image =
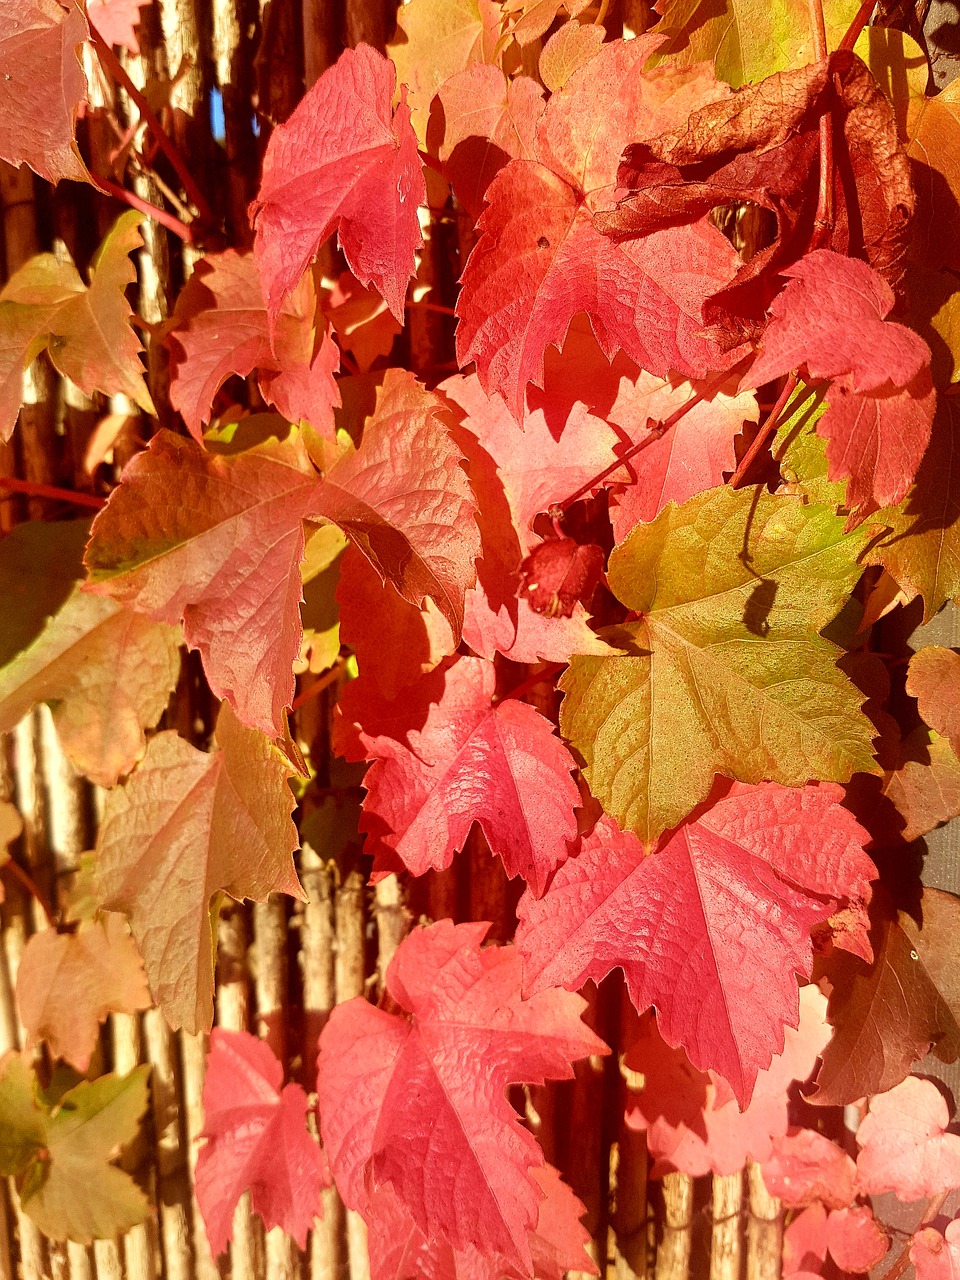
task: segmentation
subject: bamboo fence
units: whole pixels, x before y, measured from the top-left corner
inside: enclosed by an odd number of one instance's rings
[[[0,1280],[217,1280],[368,1280],[365,1224],[329,1190],[304,1252],[278,1229],[266,1232],[244,1198],[238,1207],[229,1253],[211,1257],[193,1191],[207,1037],[172,1033],[156,1009],[137,1016],[114,1016],[105,1025],[91,1074],[150,1063],[152,1098],[141,1145],[128,1165],[153,1202],[152,1218],[120,1239],[84,1246],[47,1242],[20,1209],[12,1182],[0,1183]],[[229,905],[220,917],[216,1023],[266,1036],[294,1079],[313,1089],[317,1035],[336,1002],[378,991],[391,956],[411,919],[490,919],[494,938],[508,934],[516,894],[480,843],[473,842],[449,872],[428,874],[405,892],[393,877],[372,889],[359,843],[336,856],[306,840],[297,861],[308,902],[276,898],[260,906]],[[780,1275],[783,1217],[754,1166],[732,1176],[696,1179],[678,1174],[648,1181],[644,1138],[622,1122],[629,1081],[616,1052],[626,1002],[621,983],[610,980],[591,994],[587,1017],[615,1053],[577,1066],[576,1080],[514,1096],[547,1153],[585,1204],[595,1259],[610,1278],[772,1280]],[[164,116],[237,246],[251,242],[246,208],[254,194],[266,130],[256,128],[253,104],[274,124],[287,118],[307,86],[347,47],[364,40],[381,48],[393,30],[396,4],[381,0],[155,0],[141,11],[140,54],[121,58],[137,87],[173,82]],[[164,352],[148,333],[147,373],[159,420],[148,420],[124,397],[92,400],[57,376],[43,356],[27,372],[21,422],[11,444],[0,444],[0,474],[92,493],[95,483],[84,462],[97,425],[109,413],[125,420],[112,448],[116,475],[157,425],[177,427],[167,396]],[[102,795],[75,774],[59,746],[47,709],[41,706],[0,742],[0,796],[17,804],[25,826],[18,856],[54,904],[83,851],[93,847]],[[3,279],[35,253],[66,247],[82,270],[119,209],[70,182],[52,191],[29,172],[0,165]],[[147,221],[138,266],[139,314],[151,325],[160,325],[194,263],[192,250]],[[13,997],[19,959],[29,935],[47,925],[36,904],[10,883],[2,910],[0,961],[0,1053],[24,1044]],[[432,194],[418,284],[435,301],[449,306],[470,238],[440,191]],[[454,368],[452,322],[441,311],[413,308],[404,339],[408,366],[433,381]],[[210,734],[212,706],[194,655],[189,656],[164,725],[203,745]],[[330,770],[329,724],[336,690],[327,687],[298,712],[297,731],[323,780]],[[25,520],[74,515],[53,499],[0,492],[0,533]],[[97,171],[106,173],[117,138],[101,116],[81,121],[80,138]],[[643,0],[614,0],[605,18],[612,35],[644,28],[648,10]],[[121,122],[138,118],[126,95],[93,73],[91,102],[113,102]],[[138,174],[132,187],[141,198],[162,205],[164,193],[154,176]]]

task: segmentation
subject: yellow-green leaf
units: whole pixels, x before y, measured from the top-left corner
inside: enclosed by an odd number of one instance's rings
[[[721,488],[702,493],[681,506],[669,505],[652,524],[638,526],[610,557],[608,579],[612,590],[639,618],[603,635],[621,653],[611,658],[575,657],[563,679],[562,731],[583,756],[590,787],[608,812],[650,846],[707,796],[716,773],[753,783],[768,780],[799,786],[813,779],[845,781],[856,771],[877,771],[871,750],[872,727],[861,711],[862,696],[835,664],[842,651],[818,633],[841,609],[861,573],[858,557],[870,536],[862,529],[848,535],[831,509],[806,504],[801,496]]]

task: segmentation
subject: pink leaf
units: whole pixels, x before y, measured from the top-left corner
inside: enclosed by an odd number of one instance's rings
[[[446,672],[442,699],[430,710],[423,728],[409,731],[406,744],[391,742],[384,749],[371,739],[368,748],[375,761],[365,778],[366,795],[361,826],[370,836],[368,851],[390,850],[415,874],[448,866],[465,841],[474,822],[478,822],[493,852],[502,858],[508,876],[522,875],[537,896],[542,893],[550,872],[567,857],[568,843],[576,837],[575,809],[581,797],[570,775],[576,764],[547,721],[532,707],[510,698],[492,707],[495,679],[493,664],[474,658],[462,658]]]
[[[385,1184],[372,1195],[363,1214],[367,1223],[372,1280],[527,1280],[527,1274],[502,1254],[489,1256],[470,1244],[458,1250],[437,1235],[427,1239],[389,1184]],[[536,1229],[527,1233],[535,1271],[540,1280],[562,1280],[569,1269],[597,1274],[597,1268],[583,1249],[589,1237],[579,1220],[586,1210],[550,1164],[531,1170],[531,1176],[546,1196],[539,1205]]]
[[[699,809],[647,858],[638,839],[620,830],[609,816],[601,819],[578,853],[560,868],[541,902],[526,894],[519,905],[518,945],[524,956],[525,989],[533,991],[558,984],[575,990],[589,977],[598,981],[617,965],[624,969],[631,998],[639,1011],[656,1004],[662,1034],[669,1045],[683,1045],[695,1067],[712,1069],[728,1081],[742,1106],[749,1100],[756,1076],[783,1047],[783,1028],[798,1021],[796,974],[809,975],[812,962],[810,926],[827,918],[843,898],[868,898],[875,868],[862,849],[868,835],[839,803],[842,792],[833,785],[795,789],[765,784],[734,787],[711,806]]]
[[[300,1085],[291,1082],[282,1089],[282,1067],[267,1043],[247,1033],[216,1028],[212,1033],[203,1091],[205,1145],[200,1149],[196,1170],[196,1191],[212,1253],[223,1253],[233,1234],[234,1209],[244,1192],[251,1191],[252,1206],[268,1230],[278,1225],[304,1248],[314,1217],[322,1213],[320,1189],[330,1183],[322,1151],[305,1126],[309,1100]]]
[[[796,1216],[784,1232],[783,1255],[783,1277],[792,1277],[796,1280],[806,1280],[807,1276],[821,1276],[821,1268],[826,1258],[826,1226],[827,1212],[821,1204],[815,1202]]]
[[[861,1273],[871,1271],[887,1254],[890,1244],[888,1234],[876,1220],[869,1206],[856,1206],[834,1210],[829,1215],[826,1228],[827,1247],[833,1260],[843,1272]]]
[[[726,1175],[738,1172],[748,1160],[766,1161],[776,1140],[788,1132],[788,1092],[794,1080],[804,1081],[810,1076],[831,1033],[825,1019],[826,1000],[812,984],[800,991],[800,1028],[785,1028],[784,1052],[774,1057],[768,1069],[759,1072],[751,1101],[742,1112],[725,1081],[714,1073],[695,1070],[682,1049],[670,1049],[659,1034],[652,1012],[640,1018],[641,1033],[627,1048],[626,1065],[643,1076],[644,1084],[628,1109],[627,1124],[646,1133],[647,1149],[654,1158],[654,1177],[673,1169],[696,1177],[709,1173]]]
[[[917,1280],[960,1280],[960,1218],[948,1224],[943,1235],[931,1227],[924,1228],[915,1235],[911,1243],[909,1257],[916,1270]]]
[[[805,1207],[815,1201],[821,1201],[830,1209],[846,1208],[856,1199],[856,1167],[851,1157],[822,1134],[810,1129],[799,1129],[774,1141],[772,1155],[763,1164],[763,1177],[768,1190],[789,1208]]]
[[[271,342],[265,305],[253,258],[230,250],[203,258],[179,296],[168,343],[172,352],[170,401],[180,413],[194,438],[202,442],[202,425],[209,421],[215,394],[232,373],[244,377],[258,369],[261,392],[289,422],[306,419],[323,434],[333,438],[333,410],[341,401],[334,375],[339,366],[339,352],[328,331],[321,325],[319,340],[316,333],[316,298],[311,277],[307,274],[284,301]]]
[[[387,1182],[427,1238],[441,1237],[457,1251],[473,1246],[488,1257],[500,1254],[529,1276],[534,1268],[530,1236],[545,1194],[529,1172],[545,1163],[534,1138],[519,1123],[503,1092],[508,1084],[572,1078],[571,1062],[590,1054],[605,1053],[607,1048],[579,1019],[585,1002],[576,995],[550,990],[525,1001],[520,995],[520,956],[513,947],[480,949],[487,925],[444,922],[413,932],[400,946],[387,972],[386,987],[402,1011],[394,1016],[358,998],[335,1008],[321,1036],[318,1075],[323,1140],[339,1191],[348,1205],[362,1210],[379,1187]]]
[[[89,0],[86,7],[88,20],[107,44],[111,46],[122,46],[133,54],[139,54],[139,45],[136,33],[136,29],[140,21],[140,9],[152,0]]]
[[[292,292],[324,241],[335,231],[348,264],[363,285],[372,285],[385,299],[395,317],[402,321],[406,286],[414,271],[414,257],[422,242],[417,211],[427,197],[417,143],[403,89],[395,114],[391,105],[397,77],[392,63],[369,45],[348,50],[316,81],[288,120],[273,132],[264,160],[262,184],[250,211],[256,234],[254,250],[271,322],[275,324],[284,299]]]
[[[871,1099],[869,1112],[857,1131],[857,1141],[860,1148],[857,1164],[860,1189],[864,1194],[873,1195],[892,1190],[904,1203],[930,1197],[960,1185],[960,1137],[946,1132],[949,1121],[948,1107],[939,1089],[930,1081],[909,1077],[894,1088]]]

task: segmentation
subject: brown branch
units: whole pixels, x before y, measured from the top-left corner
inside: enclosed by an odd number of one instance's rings
[[[25,869],[14,859],[10,858],[0,866],[0,872],[9,872],[21,885],[28,895],[34,899],[42,909],[50,927],[56,930],[56,921],[49,903],[37,884]]]

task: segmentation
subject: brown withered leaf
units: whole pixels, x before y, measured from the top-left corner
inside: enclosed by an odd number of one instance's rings
[[[960,1057],[960,972],[954,962],[954,940],[960,925],[960,898],[932,889],[925,889],[921,899],[922,928],[904,912],[896,913],[887,899],[873,936],[875,960],[872,966],[845,951],[835,951],[823,964],[823,972],[833,986],[827,1016],[835,1031],[825,1051],[810,1101],[824,1105],[842,1105],[892,1088],[906,1077],[912,1066],[931,1050],[945,1063]],[[874,903],[884,902],[879,892],[874,894]]]
[[[915,205],[908,163],[898,141],[894,111],[864,63],[853,53],[838,50],[826,61],[780,73],[693,112],[682,126],[626,148],[617,183],[631,192],[610,213],[597,215],[596,225],[607,234],[620,238],[645,236],[669,226],[695,220],[713,208],[747,200],[773,212],[777,221],[776,238],[741,267],[732,283],[709,299],[704,314],[709,322],[728,318],[731,313],[743,322],[758,321],[776,290],[778,268],[799,258],[811,244],[818,197],[819,118],[833,112],[836,179],[834,190],[835,224],[830,247],[841,253],[864,258],[894,287],[902,275],[907,227]]]

